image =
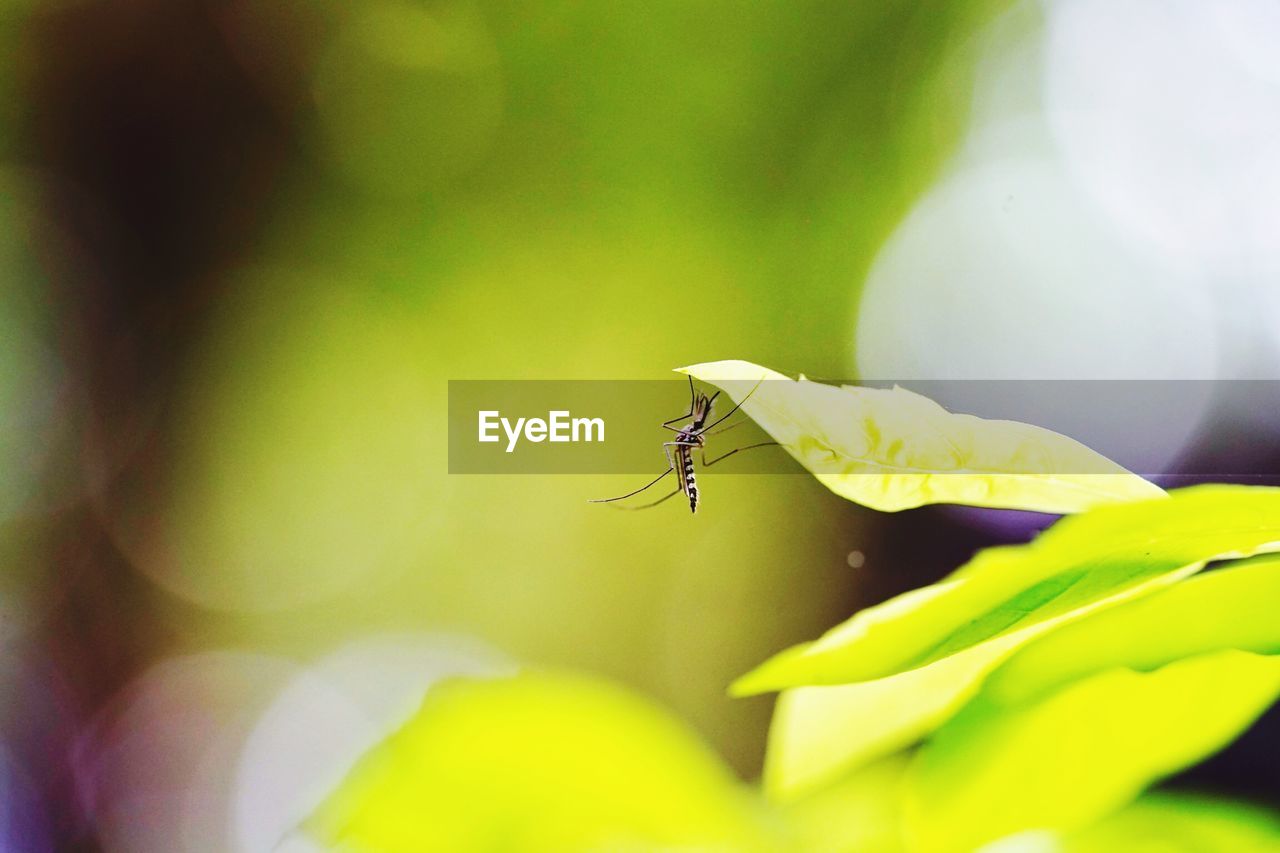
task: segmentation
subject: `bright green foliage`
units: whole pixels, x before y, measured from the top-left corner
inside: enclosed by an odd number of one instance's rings
[[[849,770],[917,743],[962,708],[982,683],[982,679],[1007,653],[1008,643],[999,641],[961,653],[932,665],[874,681],[832,686],[803,687],[787,690],[780,695],[771,726],[763,783],[767,794],[778,801],[791,801],[844,776]]]
[[[945,580],[861,612],[816,641],[785,651],[739,681],[734,689],[743,694],[793,686],[868,681],[926,665],[979,644],[1063,617],[1076,618],[1092,606],[1117,603],[1146,584],[1156,587],[1193,572],[1202,562],[1280,549],[1280,489],[1204,485],[1174,492],[1171,499],[1108,507],[1060,522],[1028,545],[988,548]]]
[[[1280,489],[1215,486],[1174,491],[1170,499],[1104,508],[1064,520],[1030,544],[986,550],[948,579],[863,611],[815,642],[785,651],[733,685],[738,694],[789,687],[774,718],[766,767],[766,786],[772,795],[790,797],[862,763],[914,743],[962,708],[989,673],[1019,648],[1044,635],[1047,641],[1072,622],[1165,588],[1199,569],[1204,561],[1275,549],[1280,542]],[[1213,631],[1213,621],[1206,616],[1206,631]],[[1066,653],[1050,652],[1064,661]]]
[[[1076,512],[1028,544],[986,549],[946,579],[863,611],[817,640],[783,652],[734,683],[738,695],[781,689],[763,777],[770,805],[745,790],[707,748],[671,718],[631,694],[582,678],[537,673],[490,681],[452,681],[432,689],[416,718],[363,759],[309,825],[319,839],[343,850],[815,850],[866,853],[946,853],[978,849],[1099,853],[1103,851],[1280,849],[1277,821],[1267,812],[1183,796],[1142,794],[1152,783],[1202,759],[1234,739],[1280,695],[1280,625],[1273,612],[1280,595],[1280,556],[1255,556],[1280,551],[1280,488],[1201,486],[1166,494],[1062,436],[1032,427],[953,415],[909,392],[838,388],[790,379],[743,361],[686,367],[689,374],[718,384],[822,481],[845,497],[888,510],[940,501]],[[1059,478],[1064,461],[1102,465],[1106,473]],[[1198,576],[1215,559],[1240,561]]]
[[[998,705],[979,697],[932,737],[916,756],[907,775],[905,797],[908,833],[914,847],[930,851],[967,851],[1004,836],[1031,830],[1069,831],[1081,828],[1129,802],[1151,782],[1195,762],[1230,742],[1280,695],[1280,658],[1227,650],[1188,658],[1145,674],[1118,667],[1078,681],[1042,699],[1010,706]]]
[[[1124,808],[1083,829],[1067,833],[1048,830],[1029,830],[1006,836],[984,848],[983,853],[1231,853],[1238,851],[1280,851],[1280,815],[1270,809],[1239,801],[1188,793],[1157,790],[1144,794]],[[828,853],[916,853],[905,836],[902,817],[902,786],[909,759],[896,757],[874,764],[788,807],[785,813],[797,830],[800,849]]]
[[[915,809],[914,825],[925,849],[939,848],[951,839],[994,838],[1012,831],[1049,828],[1063,831],[1084,825],[1124,803],[1153,780],[1195,762],[1231,741],[1273,702],[1280,685],[1280,629],[1273,608],[1280,595],[1280,557],[1263,557],[1199,576],[1139,599],[1093,614],[1030,642],[990,675],[977,697],[922,748],[908,778],[908,800]]]
[[[587,678],[550,674],[527,674],[496,680],[455,680],[432,688],[416,718],[365,757],[312,821],[314,835],[339,849],[413,853],[425,850],[645,850],[666,845],[686,849],[772,850],[781,846],[776,827],[767,822],[762,806],[697,738],[664,712],[632,694]]]
[[[1280,851],[1280,816],[1267,809],[1230,800],[1167,792],[1156,792],[1141,797],[1123,810],[1093,826],[1064,840],[1059,848],[1062,853],[1170,853],[1174,851],[1202,851],[1206,853],[1221,851]]]
[[[896,511],[939,502],[1060,513],[1078,512],[1103,504],[1160,497],[1162,490],[1072,439],[1038,426],[950,413],[930,399],[901,388],[836,387],[804,380],[795,381],[770,369],[742,361],[723,361],[689,366],[679,371],[722,388],[762,427],[821,482],[842,497],[882,511]]]
[[[1143,598],[1092,615],[1029,642],[993,673],[984,687],[984,694],[1004,703],[1026,701],[1087,675],[1119,665],[1147,671],[1180,659],[1213,651],[1235,649],[1265,654],[1280,654],[1280,619],[1276,619],[1276,606],[1280,599],[1280,556],[1264,556],[1199,575]]]

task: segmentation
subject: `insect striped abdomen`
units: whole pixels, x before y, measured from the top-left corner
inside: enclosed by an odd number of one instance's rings
[[[680,444],[677,448],[677,453],[682,489],[688,497],[691,511],[696,512],[698,501],[698,494],[691,447]]]

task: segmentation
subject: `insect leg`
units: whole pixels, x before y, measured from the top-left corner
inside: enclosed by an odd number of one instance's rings
[[[621,510],[627,510],[631,511],[651,508],[660,504],[681,493],[682,489],[678,488],[676,490],[653,502],[638,506],[619,506],[611,508]]]
[[[775,441],[767,441],[734,449],[724,454],[709,461],[705,459],[705,447],[702,453],[702,464],[704,468],[709,467],[739,452],[760,447],[773,446],[777,446],[780,444]]]
[[[713,431],[700,433],[700,435],[705,436],[715,435],[723,433],[743,425],[749,421],[746,420],[742,420],[737,422]]]
[[[648,484],[641,488],[629,493],[620,496],[607,499],[595,499],[587,501],[593,503],[607,503],[624,499],[640,493],[655,485],[674,470],[674,465],[671,465],[660,475]]]
[[[688,413],[668,420],[663,422],[662,426],[667,427],[671,424],[686,418],[692,417],[695,400],[695,394],[692,377],[690,374],[688,378],[691,397]]]

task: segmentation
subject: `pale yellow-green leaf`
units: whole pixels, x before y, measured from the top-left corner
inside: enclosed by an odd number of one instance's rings
[[[1030,545],[990,549],[942,583],[916,590],[861,613],[817,641],[785,651],[734,685],[739,694],[786,687],[771,727],[765,772],[766,791],[776,799],[792,799],[879,757],[918,741],[950,718],[970,700],[989,674],[1023,646],[1044,641],[1059,669],[1072,666],[1065,644],[1048,646],[1077,620],[1098,618],[1188,576],[1209,559],[1243,556],[1280,547],[1280,490],[1217,486],[1174,491],[1169,500],[1109,508],[1066,519]],[[1026,668],[1032,672],[1054,672],[1054,667],[1039,664]],[[1187,594],[1178,593],[1174,602],[1189,601]],[[1238,630],[1256,630],[1239,621]]]
[[[828,385],[790,377],[745,361],[720,361],[679,368],[682,372],[719,387],[823,484],[846,499],[883,511],[896,511],[938,502],[1059,513],[1074,513],[1104,504],[1161,497],[1163,490],[1074,440],[1050,430],[1028,424],[950,413],[932,400],[899,387],[884,389]]]
[[[687,728],[640,697],[608,684],[578,676],[544,673],[489,680],[453,680],[431,688],[420,711],[408,724],[365,756],[307,825],[310,832],[322,842],[342,850],[416,853],[423,850],[593,851],[671,848],[690,850],[777,850],[782,840],[777,820]]]
[[[1011,705],[990,702],[980,695],[916,752],[905,782],[904,801],[908,837],[914,847],[934,853],[968,851],[1005,836],[1038,830],[1066,833],[1081,829],[1128,803],[1153,782],[1198,761],[1230,742],[1269,706],[1280,691],[1280,658],[1235,651],[1220,651],[1188,658],[1145,673],[1119,667],[1082,679],[1037,700]]]
[[[763,781],[766,794],[775,801],[789,802],[816,791],[875,760],[915,744],[958,711],[981,686],[982,678],[1005,656],[1015,636],[964,651],[937,663],[879,680],[842,685],[794,688],[781,693],[772,718]]]

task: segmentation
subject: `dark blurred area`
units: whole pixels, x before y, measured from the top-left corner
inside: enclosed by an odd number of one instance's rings
[[[280,201],[282,176],[298,149],[296,118],[303,94],[300,79],[284,82],[287,66],[251,69],[243,64],[243,28],[259,29],[225,4],[132,2],[75,4],[61,9],[39,10],[17,26],[15,65],[25,112],[14,157],[37,177],[28,187],[30,250],[45,274],[45,294],[66,374],[61,416],[76,428],[60,435],[51,453],[81,464],[81,471],[58,470],[59,506],[44,520],[52,546],[30,558],[43,561],[47,615],[37,636],[59,698],[54,725],[21,702],[18,725],[47,730],[28,759],[49,777],[34,780],[46,793],[51,843],[58,848],[97,847],[67,762],[80,727],[173,639],[155,619],[155,591],[134,572],[89,502],[108,507],[125,488],[161,495],[167,490],[172,432],[165,419],[192,346],[209,327],[209,307],[225,294],[222,273],[246,256]],[[29,698],[41,688],[38,681],[22,685]],[[300,8],[290,18],[303,27],[308,16]],[[19,750],[26,732],[14,733]]]

